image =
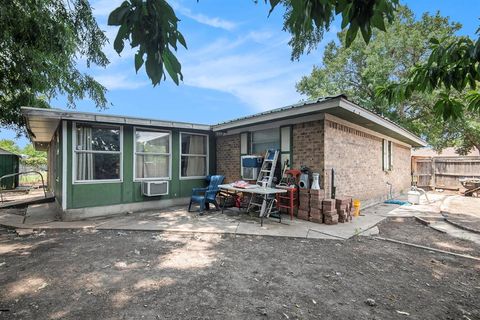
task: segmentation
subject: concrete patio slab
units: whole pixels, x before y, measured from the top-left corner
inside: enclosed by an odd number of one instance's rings
[[[22,224],[24,216],[0,212],[0,224],[18,228],[32,228],[36,230],[45,229],[83,229],[149,231],[207,233],[266,236],[345,240],[372,228],[385,218],[385,214],[392,210],[397,205],[382,205],[370,207],[362,211],[362,216],[354,218],[352,222],[342,223],[335,225],[318,224],[307,221],[296,219],[290,220],[289,216],[283,214],[281,223],[275,218],[264,219],[264,225],[260,226],[260,219],[254,215],[245,214],[237,210],[228,210],[223,214],[218,211],[210,211],[201,216],[194,212],[188,212],[185,207],[175,207],[153,211],[143,212],[91,220],[64,222],[55,220],[54,208],[45,204],[40,206],[35,206],[30,209],[26,223]]]
[[[36,204],[28,205],[26,212],[25,223],[34,224],[54,221],[59,220],[59,216],[56,210],[56,204],[52,202],[48,203]]]
[[[359,234],[371,228],[377,224],[381,221],[385,219],[385,217],[378,215],[362,215],[362,216],[354,218],[351,222],[341,223],[335,225],[317,224],[312,224],[310,227],[311,230],[335,237],[346,239]]]

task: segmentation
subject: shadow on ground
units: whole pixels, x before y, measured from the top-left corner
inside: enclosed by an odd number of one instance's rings
[[[345,241],[223,235],[104,231],[50,231],[22,238],[4,230],[0,236],[0,311],[0,319],[250,319],[258,318],[287,319],[406,319],[397,311],[409,313],[412,319],[459,319],[464,316],[475,319],[480,317],[478,297],[480,293],[480,263],[473,261],[360,237]],[[381,233],[388,233],[390,224],[382,224]],[[366,299],[375,299],[375,307],[365,304]]]

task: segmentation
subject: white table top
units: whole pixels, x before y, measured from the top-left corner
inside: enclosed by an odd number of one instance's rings
[[[232,191],[260,194],[264,195],[280,193],[286,193],[287,191],[286,189],[270,188],[256,187],[258,188],[238,188],[234,187],[230,184],[223,184],[218,186],[221,189]]]

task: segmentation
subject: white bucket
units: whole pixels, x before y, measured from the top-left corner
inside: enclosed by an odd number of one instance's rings
[[[417,191],[413,190],[412,190],[407,193],[408,197],[408,202],[409,202],[413,204],[418,204],[420,203],[420,199],[421,193]]]

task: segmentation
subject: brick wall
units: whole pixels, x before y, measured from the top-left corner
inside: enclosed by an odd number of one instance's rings
[[[237,135],[221,136],[217,137],[216,142],[216,162],[217,174],[224,175],[225,177],[225,183],[230,183],[239,179],[240,177],[240,136],[238,133]]]
[[[387,197],[389,190],[387,182],[393,184],[393,193],[398,193],[409,188],[410,184],[410,149],[399,144],[393,143],[392,159],[393,167],[391,171],[386,172],[382,170],[382,139],[359,130],[326,119],[325,124],[325,168],[328,172],[332,167],[335,171],[336,196],[347,195],[364,200],[364,204],[382,200]]]
[[[292,137],[293,167],[298,169],[302,165],[306,165],[314,172],[321,173],[321,183],[328,197],[330,190],[331,168],[335,169],[336,196],[346,195],[361,199],[366,204],[382,200],[387,197],[389,190],[387,182],[392,183],[394,194],[410,188],[410,149],[399,144],[393,143],[392,159],[393,169],[387,172],[382,171],[382,139],[378,137],[331,120],[317,120],[293,125]],[[228,183],[232,182],[240,178],[240,135],[218,136],[216,141],[217,173],[225,176]]]
[[[293,144],[292,148],[293,152],[293,157],[292,161],[293,167],[299,169],[301,165],[305,165],[311,169],[314,172],[322,173],[324,164],[324,150],[323,146],[324,134],[324,127],[323,120],[318,120],[309,122],[297,124],[293,125]]]

